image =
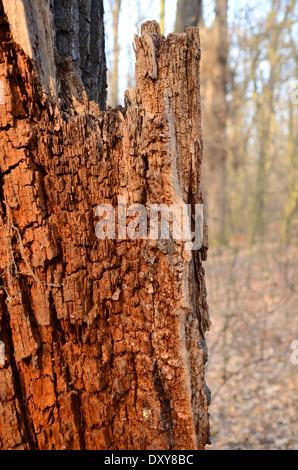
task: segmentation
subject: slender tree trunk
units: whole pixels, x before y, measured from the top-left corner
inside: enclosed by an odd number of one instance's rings
[[[226,133],[227,114],[226,93],[227,61],[228,50],[227,33],[227,0],[215,0],[215,20],[211,29],[207,29],[203,24],[202,11],[202,0],[178,0],[175,32],[182,32],[186,24],[201,27],[202,43],[202,72],[201,76],[202,92],[202,119],[204,134],[204,142],[203,185],[203,192],[211,241],[216,244],[223,244],[226,240],[226,167],[227,154]]]
[[[135,38],[136,64],[136,91],[127,92],[125,107],[101,112],[97,104],[88,100],[82,84],[80,70],[71,59],[55,57],[55,42],[52,16],[48,1],[0,0],[0,81],[4,88],[4,98],[0,105],[0,283],[0,340],[4,343],[5,357],[0,367],[0,449],[203,449],[208,441],[209,430],[207,409],[210,395],[204,380],[204,365],[207,359],[205,335],[209,322],[202,262],[206,258],[207,242],[205,227],[203,247],[198,251],[188,251],[185,240],[96,239],[95,228],[98,222],[95,209],[100,204],[107,203],[116,207],[120,195],[130,204],[195,204],[201,202],[200,185],[202,137],[201,132],[199,69],[200,48],[198,30],[192,27],[181,35],[160,36],[156,22],[143,24],[141,36]],[[124,228],[117,216],[116,233]]]
[[[258,234],[262,242],[265,234],[265,210],[268,197],[267,187],[268,183],[269,172],[271,164],[270,148],[276,123],[276,119],[274,105],[274,94],[279,77],[280,69],[280,56],[278,52],[280,38],[288,19],[293,13],[296,2],[294,0],[287,5],[284,17],[279,24],[277,19],[278,13],[275,6],[275,2],[273,2],[271,11],[268,16],[268,24],[275,24],[276,26],[270,34],[270,45],[268,51],[268,55],[270,67],[270,74],[267,82],[263,83],[262,101],[258,104],[259,118],[259,124],[258,128],[259,134],[259,154],[257,174],[256,179],[255,200],[252,208],[253,212],[251,217],[252,221],[249,242],[251,249]],[[258,77],[255,77],[255,89],[257,86],[257,81]],[[291,149],[289,146],[289,154],[291,159]]]
[[[161,0],[160,3],[160,30],[162,35],[164,35],[165,31],[165,0]]]
[[[298,208],[298,169],[297,156],[296,152],[298,143],[298,135],[297,131],[298,115],[296,105],[290,101],[289,106],[289,123],[288,146],[289,169],[288,172],[288,184],[286,201],[284,213],[283,231],[282,236],[283,247],[286,248],[290,242],[291,228],[292,220]]]
[[[198,27],[199,23],[202,18],[202,0],[178,0],[177,6],[177,10],[175,26],[175,32],[180,33],[184,31],[185,26],[189,26]]]
[[[115,106],[119,103],[118,96],[119,67],[119,63],[120,47],[118,34],[119,26],[119,21],[121,4],[121,0],[110,0],[110,7],[112,12],[113,22],[113,66],[111,74],[111,89],[110,102],[111,106]]]
[[[204,53],[202,61],[202,89],[203,103],[202,124],[204,132],[204,137],[203,192],[207,207],[208,221],[211,242],[223,245],[226,241],[226,188],[227,140],[226,136],[227,114],[226,92],[228,43],[227,38],[227,0],[215,0],[215,19],[211,29],[202,28],[202,46]]]

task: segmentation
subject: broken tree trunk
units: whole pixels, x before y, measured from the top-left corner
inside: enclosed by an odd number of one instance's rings
[[[190,27],[185,34],[161,36],[156,22],[143,24],[141,36],[135,38],[137,90],[126,92],[126,106],[101,112],[96,104],[88,101],[80,77],[69,58],[62,61],[55,55],[51,10],[47,0],[29,2],[1,0],[0,5],[1,43],[0,48],[0,80],[4,85],[4,98],[0,108],[0,237],[0,340],[4,343],[5,359],[0,367],[0,449],[203,449],[208,441],[208,412],[209,392],[204,381],[204,365],[207,359],[205,335],[209,322],[202,262],[206,258],[207,242],[205,233],[203,247],[198,251],[188,251],[185,241],[97,239],[95,229],[98,220],[95,209],[100,204],[106,203],[117,206],[119,196],[125,197],[128,204],[201,204],[200,181],[202,151],[199,74],[200,48],[198,30]]]

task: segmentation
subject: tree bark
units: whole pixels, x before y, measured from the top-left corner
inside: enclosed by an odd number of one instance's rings
[[[0,337],[5,349],[5,362],[0,367],[0,449],[203,449],[209,440],[208,407],[210,394],[204,380],[204,366],[207,360],[205,332],[210,327],[202,262],[206,259],[207,237],[205,226],[203,247],[198,251],[188,251],[185,240],[97,240],[95,208],[100,204],[109,203],[116,207],[119,196],[125,197],[128,204],[195,204],[201,202],[200,183],[202,148],[199,71],[200,48],[198,30],[190,27],[185,34],[162,37],[155,22],[144,23],[140,37],[135,38],[136,66],[136,91],[127,91],[125,106],[102,112],[96,104],[88,99],[81,80],[81,73],[70,58],[56,57],[52,15],[48,1],[1,0],[0,5],[0,82],[4,83],[4,104],[0,104],[0,276]]]
[[[78,2],[71,0],[51,0],[54,16],[54,27],[56,35],[56,44],[61,60],[71,57],[74,64],[81,78],[88,96],[90,100],[96,101],[99,105],[100,109],[105,109],[107,84],[106,79],[105,37],[104,33],[103,10],[103,0],[81,0]]]

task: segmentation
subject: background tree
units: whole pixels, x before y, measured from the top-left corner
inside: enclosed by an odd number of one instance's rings
[[[198,26],[202,18],[202,0],[178,0],[177,5],[177,9],[175,27],[175,32],[183,32],[186,25],[193,26]]]
[[[98,102],[101,109],[105,109],[106,99],[106,58],[103,52],[105,49],[105,41],[103,17],[103,1],[94,0],[90,1],[86,0],[82,0],[76,3],[71,0],[51,0],[52,9],[54,14],[54,22],[56,38],[56,43],[61,61],[70,56],[82,80],[89,98]]]
[[[112,13],[113,23],[113,65],[111,73],[111,82],[110,99],[109,99],[111,106],[116,106],[119,102],[118,92],[119,82],[119,56],[120,52],[119,35],[118,31],[119,27],[119,20],[121,5],[121,0],[110,0],[110,8]]]
[[[215,0],[215,16],[213,24],[210,28],[203,27],[201,32],[202,42],[202,68],[201,72],[202,82],[202,109],[204,136],[204,150],[205,158],[203,168],[203,192],[205,197],[210,235],[210,241],[215,245],[227,244],[227,229],[226,225],[227,207],[226,203],[227,179],[227,95],[227,84],[228,32],[227,18],[228,0]]]
[[[165,32],[165,0],[161,0],[160,5],[160,28],[161,34],[164,34]]]
[[[204,148],[205,158],[203,168],[203,190],[208,218],[210,242],[217,244],[226,243],[226,176],[227,154],[226,128],[227,124],[227,105],[226,100],[227,78],[228,37],[227,20],[227,0],[215,0],[215,18],[212,26],[208,28],[204,27],[202,1],[179,0],[177,6],[177,14],[175,28],[176,32],[182,32],[186,24],[200,26],[202,46],[201,92],[202,96],[202,112],[204,137]]]

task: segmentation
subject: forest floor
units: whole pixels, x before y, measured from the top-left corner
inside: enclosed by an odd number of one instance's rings
[[[209,306],[212,326],[207,338],[210,356],[206,371],[206,382],[212,392],[211,417],[211,438],[213,445],[206,448],[213,450],[298,450],[298,364],[292,364],[291,357],[294,351],[291,347],[293,341],[298,340],[298,269],[297,265],[298,246],[289,247],[286,253],[282,253],[275,244],[264,246],[255,246],[250,257],[247,249],[234,246],[222,249],[210,249],[208,260],[205,264]]]

